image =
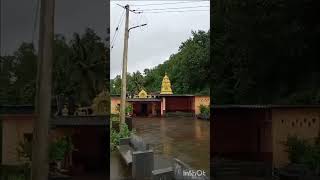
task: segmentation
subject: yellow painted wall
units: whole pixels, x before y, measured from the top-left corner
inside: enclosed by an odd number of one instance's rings
[[[111,97],[111,114],[118,114],[119,113],[117,109],[118,103],[119,105],[121,101],[120,97]]]
[[[9,120],[3,119],[2,124],[3,122],[2,143],[2,164],[13,165],[18,164],[22,163],[21,162],[18,157],[17,149],[18,145],[19,142],[24,140],[24,133],[32,133],[33,128],[32,127],[32,121],[27,119],[11,119]]]
[[[200,113],[200,109],[199,107],[201,104],[207,106],[211,105],[210,104],[210,96],[195,96],[195,101],[194,106],[195,104],[194,110],[195,108],[195,113],[196,115]]]
[[[279,167],[285,165],[288,161],[288,154],[284,151],[284,147],[280,142],[286,141],[287,135],[296,135],[302,138],[311,139],[317,137],[320,132],[320,108],[277,108],[272,110],[272,115],[273,147],[273,162],[275,167]]]

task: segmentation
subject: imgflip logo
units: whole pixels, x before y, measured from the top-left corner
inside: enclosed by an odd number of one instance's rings
[[[201,177],[206,176],[206,174],[204,170],[183,170],[183,176],[194,177]]]

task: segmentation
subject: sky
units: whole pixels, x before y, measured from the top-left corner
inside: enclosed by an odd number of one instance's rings
[[[83,33],[86,27],[90,27],[103,39],[107,38],[107,26],[109,26],[110,18],[109,3],[105,0],[55,0],[55,33],[59,33],[64,35],[69,39],[74,32]],[[0,25],[2,32],[2,45],[1,49],[2,55],[12,54],[19,46],[23,42],[32,42],[32,35],[34,30],[36,28],[34,41],[37,47],[38,26],[34,27],[35,11],[37,3],[37,0],[0,0],[2,3],[2,7],[0,12],[2,16],[2,20]]]
[[[131,27],[146,23],[147,25],[143,27],[130,30],[128,50],[128,72],[132,73],[138,70],[142,73],[145,68],[150,68],[154,67],[168,59],[172,53],[178,53],[178,49],[182,42],[191,37],[191,30],[201,30],[208,31],[210,26],[210,14],[209,7],[199,7],[195,9],[191,8],[182,10],[176,9],[167,9],[170,8],[176,8],[202,6],[209,6],[209,1],[202,1],[198,2],[192,1],[187,2],[185,1],[111,1],[110,7],[111,9],[110,32],[111,44],[113,44],[113,48],[111,50],[110,78],[113,78],[117,75],[121,74],[123,54],[124,38],[124,20],[113,43],[112,42],[115,32],[115,30],[119,23],[119,20],[124,10],[123,8],[118,6],[117,4],[124,5],[129,4],[131,10],[145,9],[144,13],[139,14],[131,13],[129,15],[129,27]],[[181,11],[192,10],[209,10],[207,11],[172,12],[162,12],[164,11]],[[160,12],[162,13],[147,13],[148,9],[166,9],[164,10],[149,10],[149,12]],[[135,5],[145,5],[143,6],[133,6]],[[156,5],[149,5],[151,4],[158,4]]]

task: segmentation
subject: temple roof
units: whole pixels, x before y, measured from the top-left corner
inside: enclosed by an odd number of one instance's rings
[[[130,98],[126,99],[126,101],[131,102],[156,102],[161,101],[161,99],[153,98]]]

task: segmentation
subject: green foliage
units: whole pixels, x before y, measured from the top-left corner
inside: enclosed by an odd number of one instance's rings
[[[130,113],[130,115],[133,111],[133,107],[132,104],[128,104],[126,107],[125,112],[126,114]]]
[[[288,136],[286,142],[282,143],[285,145],[286,149],[285,151],[288,153],[288,157],[290,162],[293,163],[302,163],[304,158],[303,155],[306,154],[309,148],[309,145],[307,141],[302,139],[300,139],[296,136]]]
[[[145,69],[143,73],[138,71],[127,75],[128,85],[128,94],[137,94],[141,89],[145,89],[148,92],[159,92],[161,89],[161,83],[166,71],[171,81],[173,92],[179,94],[209,94],[209,69],[210,65],[209,50],[209,32],[198,31],[196,32],[192,32],[192,36],[180,45],[178,53],[171,55],[169,59],[162,64],[150,69]],[[117,76],[111,80],[111,94],[120,94],[121,86],[121,76]]]
[[[71,151],[73,150],[73,146],[69,137],[63,137],[61,138],[60,138],[50,144],[49,155],[49,159],[52,161],[58,161],[63,160],[66,153]],[[19,142],[17,150],[19,158],[26,158],[26,160],[31,161],[32,155],[32,142],[26,141],[21,141],[23,142]]]
[[[210,80],[212,84],[211,92],[212,100],[215,104],[319,104],[319,100],[320,84],[319,86],[320,74],[318,68],[320,64],[317,43],[320,37],[317,32],[318,26],[312,20],[314,15],[318,10],[319,6],[317,0],[308,0],[304,1],[294,0],[258,0],[248,1],[230,0],[226,1],[218,0],[213,2],[211,17],[214,29],[211,41],[212,54]]]
[[[57,95],[62,95],[75,98],[76,104],[80,103],[83,105],[90,105],[94,97],[101,92],[104,87],[110,87],[106,80],[108,72],[109,58],[108,59],[109,50],[106,45],[96,34],[92,29],[87,29],[82,35],[75,33],[73,37],[70,41],[67,41],[65,37],[61,35],[56,35],[54,40],[53,53],[54,58],[53,69],[53,97]],[[34,104],[35,94],[35,87],[37,68],[37,53],[31,43],[23,43],[13,55],[1,57],[3,64],[3,70],[0,74],[0,84],[5,86],[0,86],[0,104]]]
[[[202,104],[199,106],[200,112],[202,114],[208,116],[210,115],[210,110],[209,106],[206,106]]]
[[[52,161],[59,161],[63,160],[67,152],[68,152],[72,151],[73,147],[73,146],[69,137],[64,137],[60,138],[55,141],[50,145],[49,158]]]
[[[119,133],[114,129],[110,128],[110,147],[112,151],[114,151],[119,143],[119,138],[120,140]]]
[[[120,128],[119,128],[120,130],[118,131],[111,127],[110,130],[110,146],[112,151],[114,151],[119,144],[120,138],[127,138],[131,136],[131,134],[135,133],[135,130],[130,131],[126,123],[122,123],[124,124],[120,124]]]
[[[286,151],[288,154],[289,161],[292,163],[297,163],[304,164],[312,170],[314,170],[316,174],[320,174],[320,137],[317,138],[315,142],[308,142],[307,140],[301,139],[296,136],[288,136],[286,142],[282,143],[285,145]]]

